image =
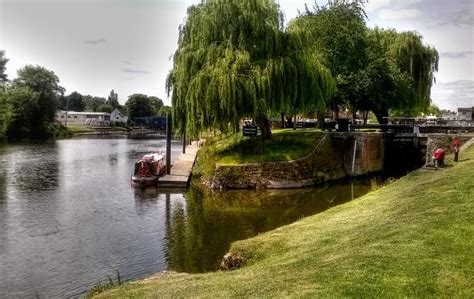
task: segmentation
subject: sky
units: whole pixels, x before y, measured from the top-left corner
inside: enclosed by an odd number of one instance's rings
[[[120,102],[124,103],[129,95],[136,93],[158,96],[167,104],[171,104],[165,89],[166,77],[172,67],[172,56],[177,47],[178,27],[185,19],[187,7],[201,0],[0,0],[0,50],[5,50],[8,59],[7,72],[9,79],[14,79],[18,69],[28,64],[43,66],[55,72],[67,94],[77,90],[80,94],[106,97],[113,88],[118,93]],[[458,107],[474,107],[474,0],[370,0],[365,5],[369,27],[394,28],[400,31],[415,30],[423,36],[426,43],[435,46],[440,54],[439,71],[436,75],[436,83],[432,89],[432,101],[441,108],[454,110]],[[298,15],[298,10],[303,11],[306,3],[311,7],[315,0],[278,0],[287,22]]]

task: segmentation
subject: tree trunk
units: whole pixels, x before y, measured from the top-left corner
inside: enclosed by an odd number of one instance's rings
[[[281,127],[282,129],[285,128],[285,117],[284,112],[281,112]]]
[[[337,122],[339,121],[339,107],[338,103],[336,99],[333,99],[331,102],[330,106],[332,111],[333,111],[333,120]]]
[[[334,119],[337,123],[339,120],[339,107],[337,106],[335,106],[334,113]]]
[[[354,110],[352,113],[352,124],[355,125],[358,123],[356,121],[357,117],[357,110]]]
[[[295,130],[296,130],[297,116],[296,112],[294,115],[293,128]]]
[[[366,111],[363,111],[363,122],[365,126],[367,123],[368,113],[370,112]]]
[[[270,126],[270,122],[267,116],[266,115],[262,115],[256,118],[256,122],[260,130],[263,140],[270,140],[272,135],[271,129]]]
[[[382,108],[382,109],[373,110],[374,113],[380,125],[381,124],[386,124],[388,123],[388,119],[385,117],[388,117],[388,109],[386,109]]]
[[[323,130],[324,130],[324,113],[323,113],[319,111],[317,113],[317,127]]]

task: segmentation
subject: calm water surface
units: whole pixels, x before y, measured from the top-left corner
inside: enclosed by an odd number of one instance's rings
[[[99,281],[106,282],[109,275],[115,277],[118,270],[123,280],[142,278],[162,270],[201,272],[216,269],[231,242],[264,232],[363,195],[378,185],[379,179],[369,178],[310,189],[275,191],[242,191],[210,192],[194,186],[185,193],[161,193],[154,189],[136,190],[130,188],[129,181],[134,161],[145,153],[165,148],[164,140],[94,139],[72,139],[45,143],[0,144],[0,298],[21,297],[59,297],[82,296]],[[177,142],[173,147],[174,158],[180,153],[181,145]]]

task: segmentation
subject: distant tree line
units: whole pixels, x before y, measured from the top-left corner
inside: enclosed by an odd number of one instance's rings
[[[85,111],[110,113],[114,110],[117,109],[126,114],[133,120],[138,117],[159,116],[164,116],[170,107],[165,106],[162,100],[154,96],[149,96],[142,94],[133,94],[129,96],[124,106],[120,104],[118,99],[118,95],[113,89],[107,98],[88,95],[82,95],[76,91],[66,96],[60,96],[59,101],[59,109],[64,110],[80,112]]]
[[[392,29],[368,28],[362,1],[328,1],[328,5],[308,7],[285,27],[279,5],[273,0],[205,0],[188,8],[188,14],[179,31],[178,48],[174,55],[174,65],[168,77],[167,88],[172,97],[175,121],[179,133],[186,129],[190,135],[197,136],[202,130],[217,129],[224,131],[236,130],[238,121],[244,117],[252,117],[259,126],[265,139],[271,138],[268,116],[279,114],[283,116],[309,112],[318,112],[320,119],[327,108],[331,109],[337,121],[341,109],[367,114],[371,110],[382,124],[390,113],[416,114],[429,108],[431,100],[430,93],[439,59],[436,49],[424,43],[421,35],[413,31],[399,32]]]
[[[69,135],[68,130],[55,120],[56,110],[104,112],[110,113],[116,108],[127,114],[132,121],[136,118],[158,115],[165,115],[171,108],[163,105],[163,101],[157,97],[140,94],[131,94],[123,107],[119,102],[118,95],[113,89],[107,98],[97,97],[88,95],[84,96],[77,92],[73,92],[68,95],[64,95],[65,89],[60,86],[58,76],[52,71],[40,66],[28,65],[18,70],[17,77],[10,82],[5,71],[8,60],[4,51],[0,51],[0,139],[24,139],[28,138],[41,139]]]

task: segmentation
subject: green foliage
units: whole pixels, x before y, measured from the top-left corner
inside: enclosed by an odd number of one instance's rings
[[[112,89],[107,99],[107,100],[106,104],[111,107],[111,111],[109,113],[113,111],[115,109],[120,108],[121,105],[120,104],[118,98],[118,94]],[[104,110],[103,112],[105,112]]]
[[[18,74],[17,78],[13,80],[13,87],[19,87],[21,88],[26,87],[38,94],[38,113],[36,116],[38,123],[46,122],[50,122],[54,120],[56,109],[58,105],[57,101],[59,96],[64,92],[64,88],[59,85],[59,78],[55,75],[53,71],[47,70],[45,67],[28,65],[18,70]]]
[[[58,107],[58,96],[65,90],[59,84],[59,79],[53,72],[44,68],[45,67],[28,65],[18,71],[18,76],[13,82],[11,89],[8,90],[8,103],[10,118],[7,130],[7,134],[9,138],[45,138],[54,137],[55,131],[51,125],[54,121],[57,105]]]
[[[298,33],[304,38],[306,47],[315,55],[319,55],[326,67],[330,69],[337,82],[337,91],[331,103],[331,107],[336,113],[341,105],[349,104],[353,111],[361,110],[366,111],[372,110],[377,116],[379,122],[383,122],[391,109],[414,115],[426,109],[430,102],[430,92],[438,66],[438,53],[434,48],[423,43],[421,35],[415,32],[403,32],[399,33],[394,30],[368,29],[365,23],[365,13],[360,1],[351,2],[347,1],[334,1],[323,7],[316,6],[313,12],[308,10],[290,23],[289,31]]]
[[[37,126],[36,116],[40,113],[39,94],[28,87],[16,87],[9,90],[8,97],[8,102],[11,118],[8,125],[7,134],[9,138],[20,138],[39,137],[38,135],[42,132],[46,131],[46,128]]]
[[[373,34],[378,38],[388,57],[394,62],[401,72],[410,78],[410,90],[406,94],[407,100],[402,107],[409,111],[420,112],[429,107],[431,100],[430,96],[431,92],[431,87],[435,80],[434,75],[438,70],[439,55],[435,48],[423,43],[423,37],[416,32],[410,31],[398,33],[394,30],[384,30],[375,28]]]
[[[0,88],[0,140],[4,139],[6,136],[6,132],[9,121],[9,114],[7,102],[7,95],[3,88]]]
[[[104,109],[103,107],[107,106],[106,105],[106,99],[101,97],[95,97],[88,95],[87,95],[83,97],[83,102],[85,106],[84,109],[84,111],[98,112],[103,112],[98,109]]]
[[[284,110],[303,110],[316,107],[323,107],[334,92],[334,82],[328,70],[320,65],[313,55],[302,50],[302,40],[298,34],[283,32],[281,13],[277,4],[272,0],[207,0],[189,8],[186,21],[180,28],[178,48],[174,56],[174,66],[168,77],[167,88],[172,94],[172,103],[174,110],[174,122],[180,134],[186,127],[189,135],[196,136],[202,131],[211,128],[227,131],[229,124],[233,126],[244,116],[252,116],[258,119],[270,112],[280,112]]]
[[[141,117],[147,117],[155,115],[154,107],[150,103],[150,99],[147,95],[141,94],[134,94],[130,95],[125,105],[128,115],[131,120]]]
[[[161,117],[165,117],[169,114],[167,113],[172,113],[173,110],[172,107],[168,106],[163,106],[157,111],[156,115]]]
[[[427,115],[430,115],[440,117],[444,114],[442,112],[439,108],[439,107],[434,104],[432,104],[423,112]]]
[[[333,110],[338,111],[340,106],[347,102],[352,103],[360,100],[359,83],[360,72],[366,63],[367,59],[365,50],[367,46],[366,34],[367,28],[365,22],[365,13],[360,3],[356,2],[340,1],[336,1],[322,7],[316,6],[314,11],[307,10],[289,24],[289,31],[301,34],[305,41],[304,46],[316,56],[320,57],[325,66],[329,69],[336,80],[337,91],[331,101],[331,106]]]
[[[431,102],[430,94],[432,85],[435,81],[434,74],[438,69],[439,55],[434,47],[424,44],[422,36],[415,32],[403,32],[399,33],[392,29],[386,30],[376,28],[369,32],[369,37],[372,41],[371,46],[376,49],[377,55],[385,58],[390,66],[394,83],[393,94],[391,101],[389,98],[386,108],[400,110],[409,115],[415,115],[427,109]]]
[[[5,74],[6,68],[6,63],[10,60],[5,57],[5,51],[1,50],[0,51],[0,86],[4,86],[8,81],[8,78],[6,72]]]
[[[161,109],[164,105],[163,101],[159,98],[154,96],[150,96],[148,97],[150,106],[152,106],[155,115],[157,115],[160,111]]]
[[[85,105],[83,100],[83,96],[79,93],[75,91],[70,94],[71,95],[65,96],[61,96],[59,100],[59,107],[61,110],[74,111],[79,112],[84,111]]]

